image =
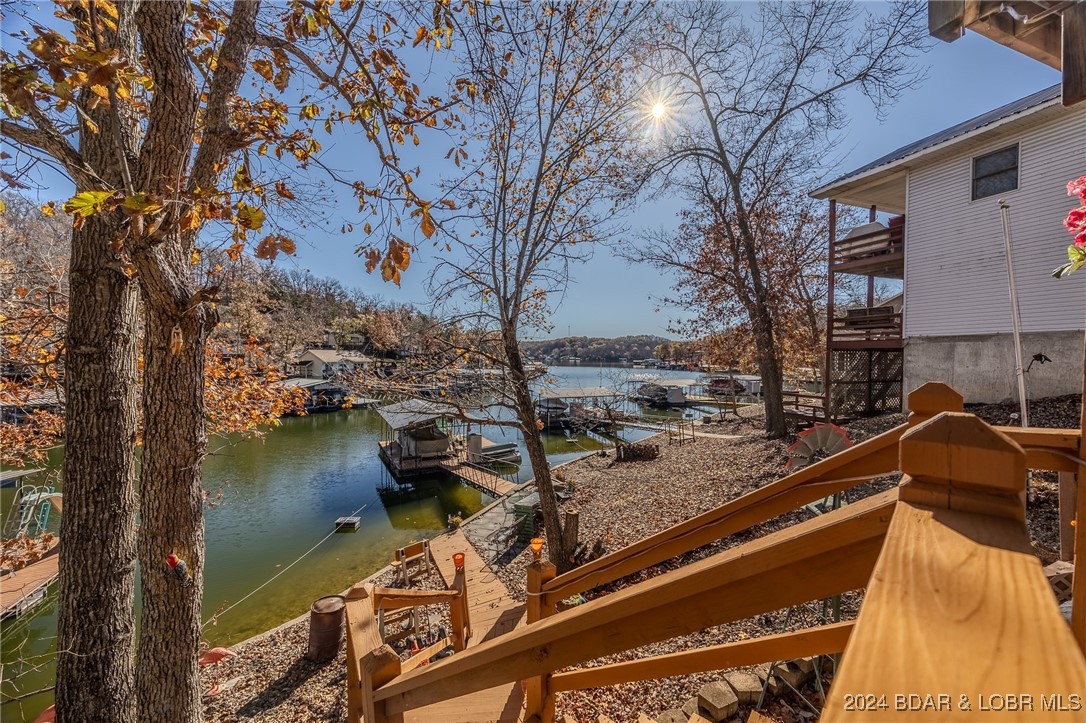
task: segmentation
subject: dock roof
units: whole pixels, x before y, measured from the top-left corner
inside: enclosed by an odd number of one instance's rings
[[[553,399],[574,398],[574,399],[585,398],[596,398],[619,397],[623,395],[616,390],[603,387],[590,387],[586,388],[549,388],[537,392],[541,398]]]
[[[24,477],[44,471],[44,468],[20,468],[0,471],[0,487],[12,487],[16,481]]]
[[[378,408],[377,412],[390,428],[394,430],[402,429],[431,421],[447,416],[457,415],[459,411],[456,406],[421,400],[410,399],[405,401],[395,403]]]

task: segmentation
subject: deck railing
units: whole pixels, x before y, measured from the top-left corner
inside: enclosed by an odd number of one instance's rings
[[[833,271],[854,271],[861,274],[865,266],[899,262],[903,259],[904,241],[904,224],[886,228],[881,228],[869,233],[835,241],[830,248]]]
[[[877,311],[876,307],[849,310],[850,315],[833,319],[831,345],[855,345],[867,348],[875,346],[900,346],[902,339],[902,314],[898,312],[890,312],[874,314],[852,314],[856,311],[869,312]]]
[[[555,693],[823,653],[848,652],[826,709],[832,721],[849,691],[936,694],[959,687],[970,696],[1020,691],[1038,695],[1086,690],[1086,661],[1059,613],[1024,531],[1025,469],[1078,470],[1079,430],[996,429],[961,411],[963,398],[944,385],[928,384],[909,396],[909,422],[674,527],[557,577],[549,562],[532,563],[528,572],[528,625],[424,668],[406,672],[377,639],[348,651],[353,710],[362,711],[367,722],[400,719],[405,711],[507,683],[524,681],[527,717],[555,720]],[[561,671],[594,659],[718,625],[865,587],[867,592],[858,620],[605,666]],[[557,602],[564,598],[616,580],[899,468],[908,473],[903,485],[558,613]],[[354,602],[366,616],[369,597]],[[1037,720],[1047,720],[1038,703]]]

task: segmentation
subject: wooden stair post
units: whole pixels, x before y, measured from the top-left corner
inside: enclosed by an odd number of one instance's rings
[[[527,568],[527,624],[532,625],[554,614],[556,608],[544,604],[543,584],[557,576],[556,566],[552,563],[544,560],[535,560]],[[524,680],[526,710],[525,717],[539,716],[542,723],[552,723],[555,719],[554,693],[550,688],[550,675],[542,675]]]
[[[909,427],[915,427],[943,412],[964,412],[964,397],[950,386],[941,382],[927,382],[908,394],[907,401],[908,413],[908,423]]]
[[[1025,529],[1026,453],[1014,440],[970,414],[943,413],[908,431],[900,440],[902,478],[898,503],[822,718],[827,723],[861,720],[958,720],[995,714],[998,719],[1082,720],[1072,696],[1086,689],[1086,662],[1060,612]]]
[[[458,593],[457,598],[450,604],[450,617],[451,621],[454,652],[461,652],[466,649],[468,641],[471,635],[471,628],[467,585],[465,572],[463,568],[456,570],[454,578],[450,587]]]
[[[375,704],[373,691],[401,674],[400,659],[392,649],[382,641],[374,609],[374,590],[372,586],[356,585],[346,594],[347,682],[348,720],[352,723],[401,723],[403,718],[402,714],[385,715],[383,703]]]

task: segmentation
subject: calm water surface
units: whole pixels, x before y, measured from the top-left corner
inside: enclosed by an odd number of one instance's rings
[[[385,505],[376,490],[391,480],[376,451],[385,427],[375,411],[359,409],[287,419],[260,439],[211,441],[213,451],[204,464],[204,484],[214,505],[206,510],[206,562],[204,608],[205,637],[210,645],[231,645],[304,613],[315,598],[340,592],[390,562],[392,551],[406,543],[445,531],[448,515],[468,516],[492,501],[486,494],[451,479],[435,479],[427,483],[427,497]],[[3,670],[1,719],[30,721],[53,700],[49,691],[14,701],[10,699],[52,685],[56,619],[54,587],[47,602],[30,615],[0,625]],[[558,366],[549,372],[554,385],[566,387],[617,386],[627,370]],[[573,444],[560,434],[547,437],[548,460],[554,465],[611,445],[609,440],[582,434]],[[329,535],[338,516],[361,515],[360,530]],[[484,434],[495,441],[521,441],[518,433],[489,426]],[[676,378],[698,376],[694,373],[629,370]],[[58,478],[61,456],[58,452],[49,460],[50,475]],[[13,493],[3,489],[0,511],[6,515]],[[517,475],[524,481],[532,476],[526,462]],[[626,431],[625,438],[640,438],[647,433]]]

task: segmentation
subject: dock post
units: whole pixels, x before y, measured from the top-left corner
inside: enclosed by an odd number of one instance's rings
[[[536,560],[527,567],[527,624],[532,625],[554,614],[554,606],[545,604],[543,585],[557,576],[557,570],[553,563],[543,560]],[[526,719],[538,714],[543,723],[549,723],[555,721],[555,707],[554,694],[550,689],[550,675],[543,675],[524,680],[526,709]]]

